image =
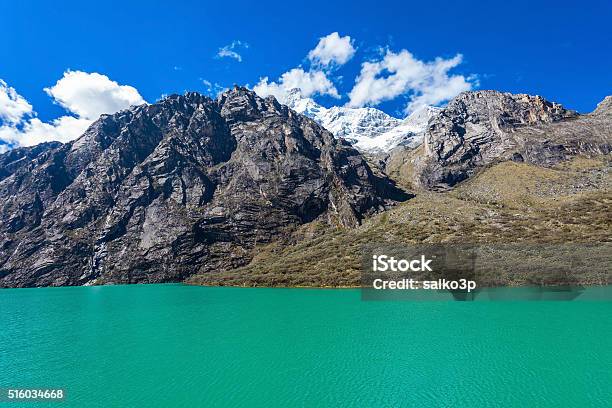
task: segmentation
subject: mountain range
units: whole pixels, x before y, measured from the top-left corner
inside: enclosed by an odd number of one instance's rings
[[[424,199],[432,205],[448,206],[448,191],[460,191],[469,179],[487,179],[482,175],[507,162],[518,166],[503,176],[511,179],[516,169],[553,169],[576,160],[594,160],[593,180],[597,180],[598,203],[609,209],[607,168],[612,147],[612,98],[606,98],[592,114],[582,115],[539,97],[487,91],[461,93],[443,109],[427,108],[401,121],[373,108],[325,108],[293,91],[286,107],[271,97],[261,98],[246,88],[236,87],[212,99],[197,93],[170,96],[152,105],[142,105],[110,115],[103,115],[77,140],[64,144],[55,142],[11,150],[0,157],[0,287],[10,287],[172,282],[188,279],[196,283],[274,285],[278,284],[355,285],[355,275],[330,272],[348,270],[345,261],[357,255],[358,248],[344,258],[332,254],[318,257],[327,263],[305,282],[295,279],[300,273],[254,280],[247,273],[266,254],[283,259],[284,253],[299,245],[303,255],[321,243],[328,249],[375,221],[381,238],[389,215],[418,220],[432,209],[421,209],[418,214],[401,212]],[[409,238],[426,241],[448,238],[416,235]],[[434,219],[452,226],[446,214]],[[312,268],[313,262],[285,267]]]

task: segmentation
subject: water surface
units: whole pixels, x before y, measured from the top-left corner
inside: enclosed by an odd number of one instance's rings
[[[77,407],[213,407],[234,406],[257,407],[448,407],[610,406],[612,383],[612,302],[362,302],[359,290],[209,288],[178,285],[138,285],[130,286],[86,287],[0,290],[0,387],[65,387],[68,399],[48,406]],[[45,406],[41,402],[23,406]]]

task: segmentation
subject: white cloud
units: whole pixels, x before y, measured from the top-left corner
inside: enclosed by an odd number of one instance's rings
[[[405,49],[395,53],[386,48],[381,48],[381,55],[377,60],[363,62],[354,86],[348,95],[349,99],[347,106],[352,107],[372,106],[402,96],[409,100],[404,108],[406,113],[410,113],[425,105],[438,105],[451,99],[461,92],[470,90],[479,85],[476,77],[448,73],[462,62],[461,53],[450,59],[438,58],[428,62],[418,59]],[[341,37],[337,31],[325,36],[320,38],[318,44],[307,55],[310,65],[309,71],[301,67],[294,68],[285,73],[276,81],[270,81],[268,77],[263,77],[253,89],[261,96],[274,95],[280,102],[284,102],[289,90],[298,87],[305,98],[320,95],[329,95],[341,98],[332,80],[339,81],[341,77],[331,76],[336,68],[347,63],[355,54],[354,40],[349,36]]]
[[[14,147],[23,146],[32,146],[43,142],[54,141],[67,142],[75,139],[82,135],[92,122],[91,120],[66,115],[46,123],[37,118],[32,118],[22,123],[21,128],[10,126],[0,126],[0,141],[5,142]]]
[[[235,59],[239,62],[242,62],[242,58],[241,54],[239,54],[237,50],[244,49],[249,49],[249,44],[240,40],[236,40],[231,43],[223,47],[219,48],[216,57],[218,58],[222,58],[226,57]]]
[[[242,62],[242,56],[238,53],[229,49],[221,48],[218,52],[217,56],[221,58],[226,57],[232,58],[238,61],[238,62]]]
[[[327,76],[325,72],[318,70],[310,71],[306,71],[302,68],[295,68],[282,74],[277,82],[269,82],[268,77],[261,78],[259,83],[252,89],[259,95],[263,97],[271,95],[275,96],[278,101],[283,103],[288,92],[292,89],[299,88],[303,97],[308,97],[316,95],[329,95],[336,98],[340,97],[337,90],[334,85]]]
[[[53,86],[44,90],[55,101],[73,115],[65,115],[47,122],[43,122],[37,118],[30,104],[12,88],[8,87],[5,82],[0,80],[0,142],[4,142],[12,147],[21,146],[29,146],[48,141],[56,141],[65,142],[76,139],[86,130],[88,126],[102,114],[111,114],[134,105],[146,103],[135,88],[125,85],[120,85],[106,76],[96,73],[87,73],[79,71],[66,71],[61,79]],[[5,93],[9,98],[4,98]]]
[[[316,66],[328,66],[332,64],[342,65],[349,61],[355,54],[355,49],[351,37],[349,36],[340,37],[339,32],[335,32],[321,38],[316,47],[308,53],[308,59]]]
[[[88,73],[80,71],[66,71],[63,76],[53,87],[45,88],[45,92],[64,108],[81,118],[95,120],[103,113],[113,113],[127,108],[133,105],[139,105],[146,102],[134,87],[126,85],[120,85],[106,76],[96,73]]]
[[[359,107],[367,105],[375,105],[387,100],[391,100],[401,95],[409,95],[410,100],[405,109],[407,113],[411,112],[424,105],[435,105],[447,101],[463,91],[471,90],[476,83],[473,77],[466,78],[462,75],[449,75],[449,71],[462,62],[462,55],[459,54],[450,59],[437,58],[429,63],[416,59],[408,50],[401,50],[398,54],[388,50],[381,60],[363,63],[359,75],[353,88],[350,92],[348,106],[353,107]]]
[[[203,84],[206,88],[206,89],[205,93],[210,96],[215,96],[222,92],[227,91],[225,90],[229,89],[221,85],[216,82],[214,83],[208,80],[200,78]]]
[[[0,120],[5,123],[12,124],[19,123],[23,117],[32,113],[32,107],[27,100],[17,93],[14,88],[8,86],[6,82],[0,79]]]
[[[263,97],[273,95],[279,102],[284,103],[289,91],[296,88],[300,89],[302,97],[310,97],[318,95],[328,95],[336,98],[340,98],[338,91],[329,76],[334,67],[344,64],[351,59],[355,52],[353,41],[350,36],[340,37],[337,31],[319,39],[316,47],[307,54],[311,65],[308,71],[301,67],[294,68],[282,74],[277,81],[270,81],[268,77],[263,77],[253,89],[257,94]]]

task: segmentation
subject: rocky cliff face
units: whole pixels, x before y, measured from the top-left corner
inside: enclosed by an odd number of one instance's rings
[[[429,121],[422,151],[410,157],[413,162],[415,182],[427,188],[447,188],[469,177],[478,169],[498,161],[510,160],[523,161],[542,166],[548,166],[576,155],[606,155],[612,150],[612,122],[606,116],[610,110],[609,96],[591,115],[580,115],[557,104],[549,102],[538,96],[516,95],[494,91],[463,92]]]
[[[235,88],[213,100],[196,93],[169,97],[153,105],[144,105],[100,118],[78,140],[66,144],[52,143],[14,150],[0,156],[0,287],[179,281],[192,274],[219,269],[229,269],[248,263],[257,245],[275,240],[294,227],[315,220],[347,227],[356,226],[364,217],[407,197],[386,178],[374,175],[360,154],[311,120],[279,104],[272,98],[262,99],[244,88]]]

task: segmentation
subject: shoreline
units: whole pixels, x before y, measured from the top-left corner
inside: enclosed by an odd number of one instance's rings
[[[53,286],[6,287],[0,287],[0,291],[8,289],[31,289],[54,288],[103,287],[127,286],[164,285],[186,286],[193,287],[220,288],[264,289],[373,289],[369,286],[325,286],[317,286],[295,285],[290,286],[284,285],[267,286],[261,285],[256,286],[238,285],[216,285],[184,282],[153,282],[131,283],[112,283],[93,285],[75,285]],[[570,285],[520,285],[488,286],[478,287],[473,291],[478,291],[504,288],[508,289],[523,288],[581,288],[612,287],[612,283],[581,283]],[[401,291],[397,290],[388,289],[388,291]],[[435,289],[437,290],[446,291],[443,289]]]

